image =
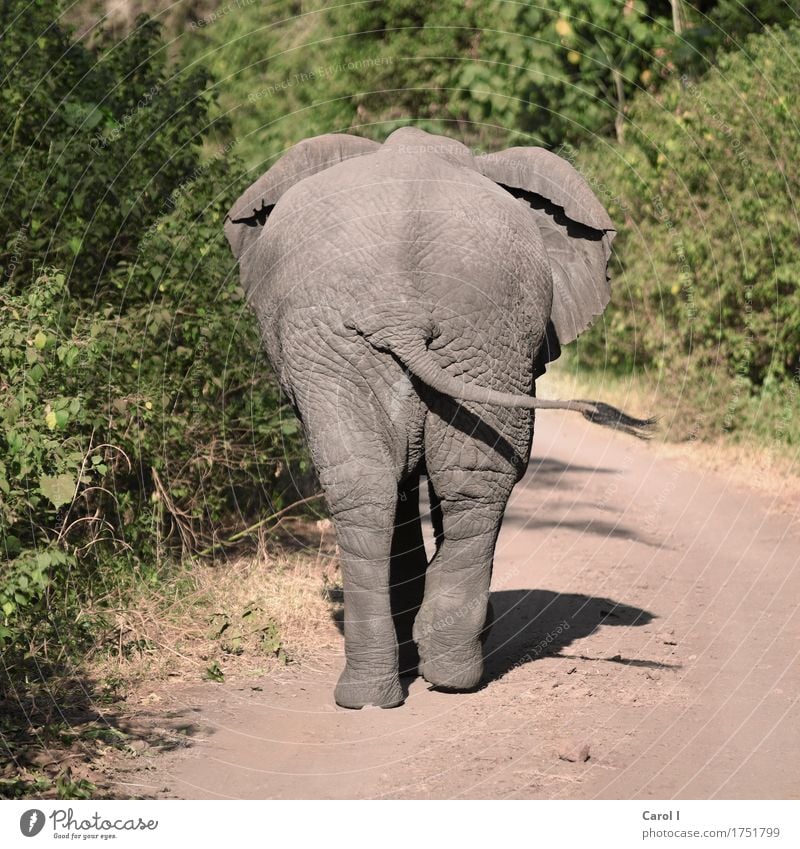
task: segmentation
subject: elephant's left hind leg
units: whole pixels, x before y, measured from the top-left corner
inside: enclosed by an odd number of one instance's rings
[[[326,497],[335,528],[344,584],[345,667],[336,686],[335,700],[341,707],[358,708],[370,704],[390,708],[402,703],[404,697],[398,674],[398,648],[390,601],[390,557],[397,496],[397,478],[388,458],[375,451],[370,459],[349,456],[339,443],[331,438],[324,441],[328,454],[315,456],[320,481]]]

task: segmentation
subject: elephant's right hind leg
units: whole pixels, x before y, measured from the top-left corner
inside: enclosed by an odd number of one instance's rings
[[[430,683],[438,687],[461,690],[473,688],[479,684],[483,673],[482,641],[489,617],[489,591],[493,556],[504,502],[490,505],[470,498],[462,491],[459,498],[442,498],[444,539],[428,569],[424,600],[414,626],[414,634],[420,657],[419,673]]]
[[[475,437],[433,415],[426,425],[426,460],[429,476],[441,514],[440,541],[427,573],[424,600],[414,626],[414,635],[420,655],[419,673],[433,685],[450,689],[471,689],[479,684],[483,670],[482,641],[491,619],[489,593],[494,551],[506,503],[518,476],[516,468]]]

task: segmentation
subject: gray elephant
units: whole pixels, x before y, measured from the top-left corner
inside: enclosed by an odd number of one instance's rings
[[[416,669],[432,686],[469,690],[481,681],[492,560],[507,499],[528,465],[535,408],[577,409],[593,421],[643,436],[651,424],[594,401],[546,401],[533,397],[535,376],[606,307],[609,297],[607,267],[614,228],[605,210],[573,166],[544,149],[520,147],[478,157],[457,141],[405,127],[391,134],[384,144],[342,133],[307,139],[289,150],[234,203],[224,229],[240,268],[241,281],[262,328],[264,342],[279,381],[301,421],[335,527],[344,578],[345,667],[335,690],[336,703],[344,707],[395,706],[404,701],[399,674]],[[428,564],[420,526],[418,491],[420,473],[429,481],[436,538],[436,554]]]

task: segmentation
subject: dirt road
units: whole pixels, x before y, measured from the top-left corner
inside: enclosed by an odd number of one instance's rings
[[[336,634],[312,662],[288,666],[267,679],[238,685],[205,683],[183,690],[163,716],[164,727],[182,727],[189,745],[141,760],[146,766],[119,776],[121,794],[194,798],[800,798],[800,505],[786,505],[693,467],[688,461],[660,458],[655,447],[591,426],[569,414],[540,414],[531,466],[512,499],[499,543],[492,589],[497,621],[487,646],[487,685],[473,694],[431,692],[423,680],[411,681],[405,706],[394,710],[344,711],[333,705],[332,690],[342,664],[342,641]]]

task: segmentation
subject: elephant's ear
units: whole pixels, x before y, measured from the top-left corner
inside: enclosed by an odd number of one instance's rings
[[[610,298],[608,266],[615,229],[606,211],[585,180],[571,164],[557,155],[539,147],[515,147],[502,152],[476,157],[476,165],[484,175],[530,205],[542,235],[552,269],[554,290],[551,317],[559,342],[565,344],[574,340],[603,312]]]
[[[303,179],[352,157],[373,153],[381,147],[378,143],[365,138],[346,134],[326,134],[301,141],[291,148],[238,198],[227,214],[224,227],[225,233],[234,255],[238,259],[260,231],[273,207],[287,190]]]

